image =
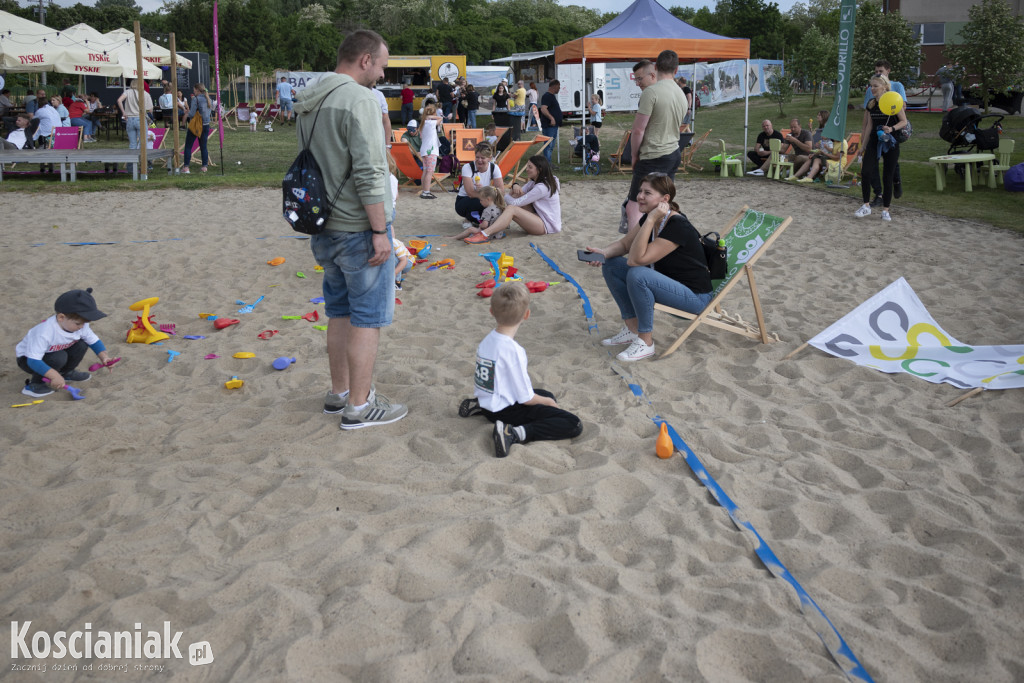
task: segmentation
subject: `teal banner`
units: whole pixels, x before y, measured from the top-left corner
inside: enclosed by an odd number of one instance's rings
[[[838,41],[838,63],[836,93],[835,101],[828,121],[824,129],[823,136],[830,139],[837,140],[845,139],[848,98],[852,65],[854,33],[857,5],[856,0],[841,0],[840,11],[840,21]]]

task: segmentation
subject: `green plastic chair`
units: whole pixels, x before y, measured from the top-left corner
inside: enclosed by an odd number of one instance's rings
[[[778,180],[786,178],[780,178],[782,169],[788,167],[790,176],[793,172],[793,163],[784,159],[782,154],[780,153],[782,142],[776,138],[770,138],[769,143],[771,154],[770,161],[766,175]]]
[[[724,178],[729,176],[730,169],[735,170],[736,177],[742,177],[743,173],[742,168],[742,163],[738,158],[738,154],[727,155],[725,149],[725,141],[718,138],[718,142],[720,150],[719,154],[710,157],[709,161],[719,167],[719,175]]]

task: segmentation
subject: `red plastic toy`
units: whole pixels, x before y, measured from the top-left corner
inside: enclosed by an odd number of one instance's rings
[[[214,327],[219,330],[239,323],[240,321],[236,319],[224,318],[217,318],[214,322]]]

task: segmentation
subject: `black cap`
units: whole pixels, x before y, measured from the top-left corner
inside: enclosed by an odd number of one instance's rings
[[[106,314],[98,310],[95,300],[92,295],[92,287],[85,290],[77,289],[66,292],[59,296],[55,302],[54,309],[58,313],[78,315],[90,322],[106,317]]]

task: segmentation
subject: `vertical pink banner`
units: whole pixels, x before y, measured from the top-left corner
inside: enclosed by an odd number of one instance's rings
[[[217,102],[217,115],[219,139],[221,150],[221,164],[222,174],[224,173],[223,162],[223,152],[224,136],[223,125],[221,125],[222,97],[219,67],[219,41],[218,18],[218,1],[214,0],[213,9],[213,35],[215,66],[215,85],[218,93]]]

